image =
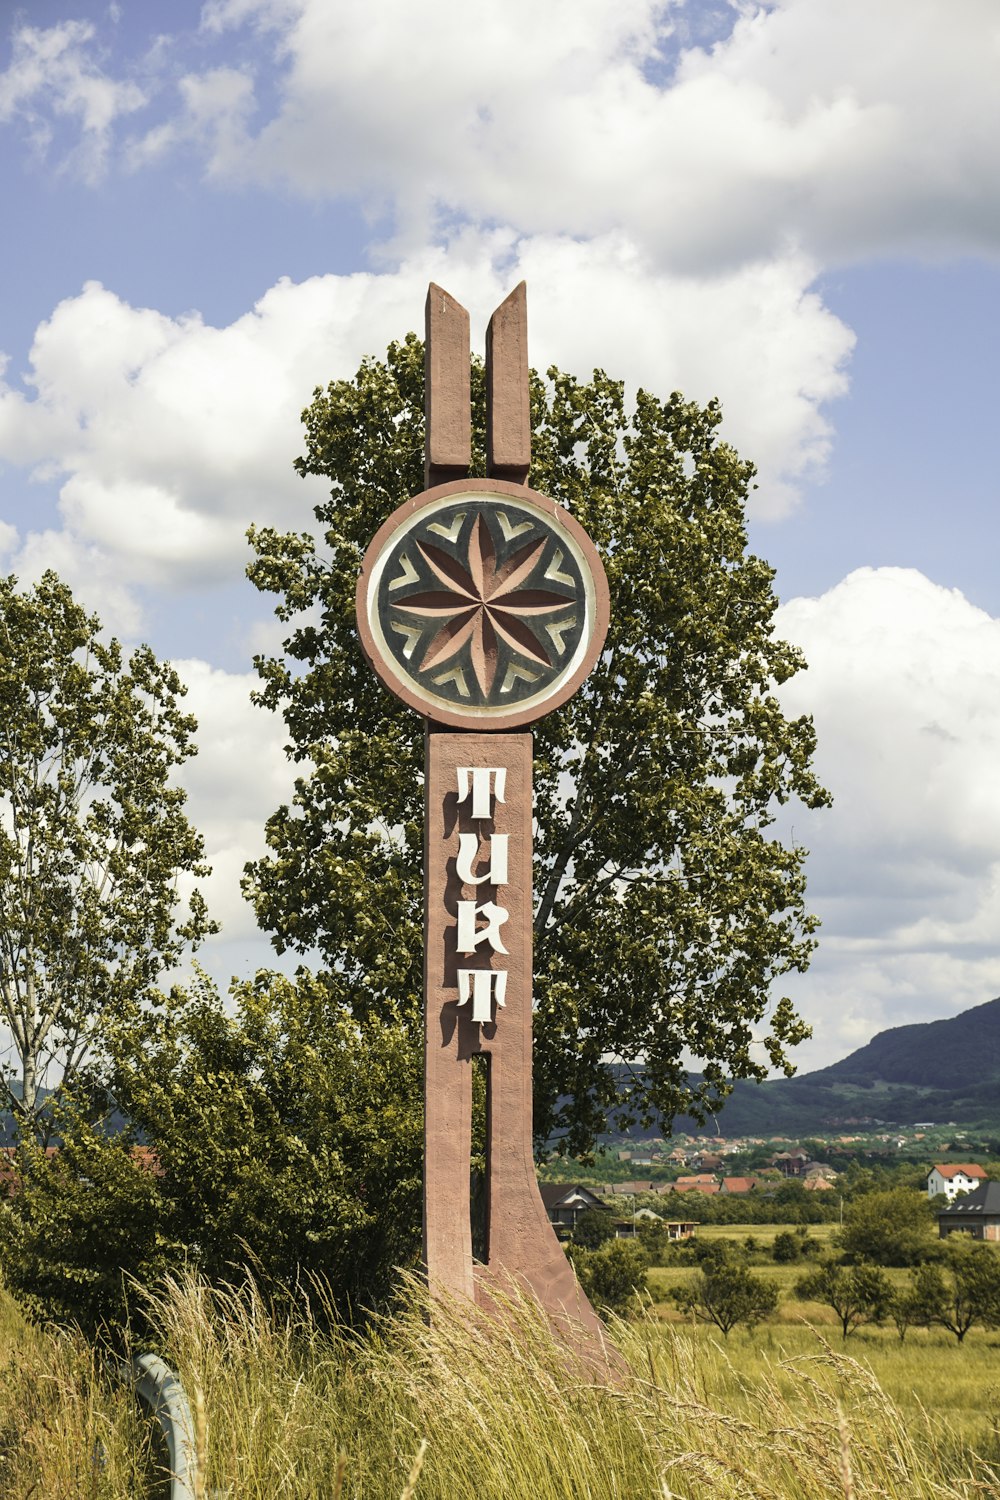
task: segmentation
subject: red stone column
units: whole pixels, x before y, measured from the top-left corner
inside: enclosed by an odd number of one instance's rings
[[[487,1264],[475,1268],[479,1300],[488,1300],[489,1287],[512,1283],[531,1290],[549,1311],[600,1330],[546,1214],[537,1186],[532,1141],[532,735],[528,732],[485,734],[449,732],[430,725],[427,736],[426,813],[426,863],[427,939],[425,965],[426,1064],[425,1251],[429,1281],[451,1295],[473,1296],[469,1180],[472,1057],[479,1052],[487,1058]],[[460,1002],[460,970],[505,975],[503,1003],[491,1002],[489,1022],[472,1021],[472,999]],[[472,954],[458,952],[459,901],[491,907],[498,941],[507,952],[494,951],[486,915],[477,918],[476,932],[482,939]],[[461,834],[477,839],[477,855],[469,871],[479,879],[496,870],[496,838],[506,839],[504,881],[463,882],[457,869]],[[477,769],[489,775],[488,816],[476,817],[470,773]],[[497,922],[495,908],[507,914]]]
[[[447,292],[432,283],[426,304],[426,490],[398,507],[371,539],[357,584],[357,613],[361,648],[388,689],[427,720],[425,832],[425,1161],[424,1246],[429,1285],[441,1294],[495,1305],[498,1288],[530,1290],[585,1357],[607,1364],[601,1325],[584,1297],[544,1210],[535,1176],[532,1142],[532,741],[529,725],[567,701],[583,682],[602,651],[609,619],[608,587],[601,559],[581,526],[564,507],[527,487],[531,446],[526,293],[522,282],[493,314],[487,336],[487,479],[466,479],[471,453],[468,314]],[[472,1069],[477,1055],[485,1062],[487,1093],[487,1248],[485,1264],[473,1263],[470,1188]]]

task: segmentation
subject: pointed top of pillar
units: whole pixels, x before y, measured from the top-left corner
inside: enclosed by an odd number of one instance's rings
[[[531,442],[530,404],[527,344],[527,312],[526,283],[522,280],[494,312],[488,326],[486,341],[487,401],[487,473],[492,477],[522,484],[526,481],[530,466]]]
[[[467,310],[443,288],[430,282],[425,307],[425,486],[429,488],[467,475],[471,459],[470,318]]]

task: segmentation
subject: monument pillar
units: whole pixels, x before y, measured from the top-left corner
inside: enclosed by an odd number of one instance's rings
[[[558,1324],[572,1325],[575,1338],[601,1340],[601,1328],[556,1237],[537,1188],[532,1145],[532,738],[529,725],[576,692],[600,655],[608,625],[608,593],[602,562],[584,530],[564,508],[528,487],[530,434],[525,287],[522,282],[493,315],[487,337],[488,479],[467,478],[471,449],[468,315],[442,288],[430,285],[426,313],[427,490],[398,508],[375,535],[366,553],[357,591],[359,635],[369,662],[388,688],[426,719],[425,816],[425,1130],[424,1249],[429,1286],[450,1296],[490,1303],[494,1288],[529,1288]],[[487,1232],[485,1261],[472,1260],[470,1189],[473,1058],[484,1060],[487,1092],[486,1165]]]

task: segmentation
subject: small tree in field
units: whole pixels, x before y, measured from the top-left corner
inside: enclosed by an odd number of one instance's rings
[[[691,1282],[672,1288],[670,1294],[682,1311],[691,1313],[701,1320],[716,1325],[726,1338],[732,1328],[742,1324],[752,1328],[775,1311],[778,1300],[778,1284],[771,1279],[754,1276],[745,1263],[734,1256],[706,1262],[706,1268],[695,1276]]]
[[[939,1302],[936,1286],[928,1295],[928,1289],[915,1283],[923,1272],[937,1270],[933,1267],[926,1266],[920,1268],[908,1286],[894,1290],[889,1312],[901,1343],[905,1342],[906,1335],[911,1327],[928,1327],[934,1320],[934,1315]]]
[[[867,1264],[847,1265],[828,1261],[797,1282],[795,1292],[800,1299],[819,1302],[832,1308],[840,1323],[844,1340],[862,1324],[882,1322],[892,1308],[893,1286],[881,1268]]]
[[[182,906],[177,878],[207,875],[201,839],[184,816],[185,793],[172,783],[176,768],[194,753],[195,720],[179,708],[185,690],[173,668],[141,646],[126,661],[118,642],[102,640],[98,618],[87,615],[52,572],[22,593],[13,577],[0,579],[0,1015],[10,1034],[17,1066],[0,1071],[0,1086],[22,1136],[46,1140],[53,1120],[43,1085],[50,1076],[58,1092],[71,1089],[89,1055],[121,1020],[136,1013],[164,970],[176,964],[185,948],[216,929],[196,888]]]
[[[1000,1258],[991,1247],[973,1241],[962,1233],[948,1236],[945,1246],[945,1266],[930,1264],[919,1267],[912,1277],[908,1295],[920,1312],[920,1321],[948,1329],[960,1343],[972,1327],[978,1324],[1000,1326]]]

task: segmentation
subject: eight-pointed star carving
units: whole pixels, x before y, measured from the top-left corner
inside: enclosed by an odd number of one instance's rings
[[[423,672],[448,662],[470,641],[471,664],[484,698],[489,698],[498,666],[498,638],[521,656],[544,667],[551,667],[551,657],[530,623],[534,617],[548,615],[574,602],[572,595],[562,595],[546,589],[520,587],[529,578],[544,549],[546,540],[529,541],[497,568],[495,548],[488,525],[480,511],[470,531],[465,566],[431,542],[417,541],[418,549],[443,588],[409,595],[391,607],[424,620],[441,620],[441,626],[428,643],[417,669]]]

